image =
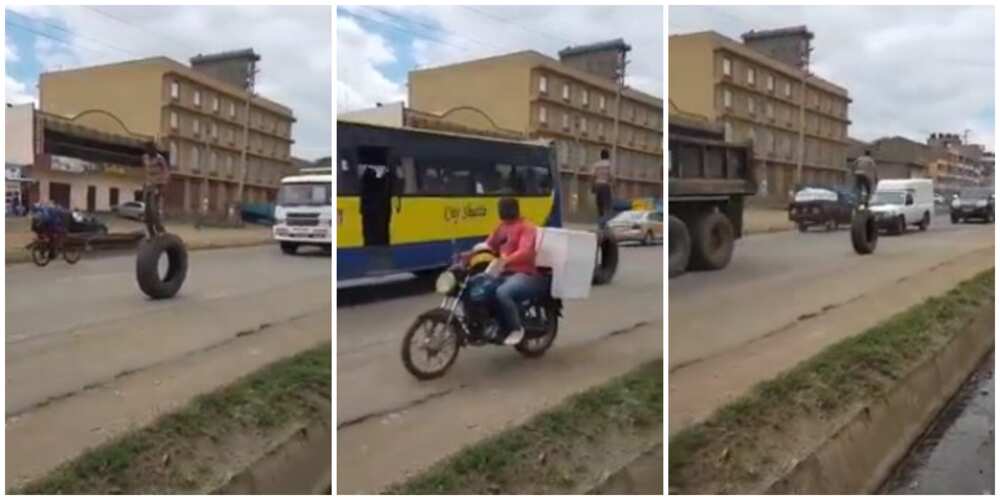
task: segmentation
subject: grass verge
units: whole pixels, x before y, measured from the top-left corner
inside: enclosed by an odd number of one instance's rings
[[[13,494],[148,493],[200,492],[208,478],[218,475],[218,468],[226,465],[227,445],[233,442],[232,436],[266,435],[294,422],[317,418],[331,403],[331,347],[329,343],[272,364],[220,390],[197,398],[178,412],[163,416],[150,426],[134,431],[97,448],[88,451]]]
[[[576,480],[588,474],[587,467],[593,465],[611,442],[640,441],[648,446],[651,433],[662,437],[663,366],[662,359],[648,363],[606,384],[572,396],[555,408],[534,417],[526,423],[467,447],[415,477],[391,487],[387,493],[401,494],[458,493],[567,492],[576,486]]]
[[[741,491],[779,466],[781,441],[804,429],[801,420],[829,421],[852,405],[878,395],[927,355],[965,331],[973,318],[994,301],[994,269],[989,269],[962,283],[944,295],[931,298],[862,333],[839,342],[775,378],[757,385],[745,396],[719,409],[707,420],[676,433],[669,440],[669,480],[671,493],[716,492]]]

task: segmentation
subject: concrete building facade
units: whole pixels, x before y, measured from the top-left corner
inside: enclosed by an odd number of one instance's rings
[[[165,211],[170,215],[196,212],[207,198],[209,212],[220,213],[236,201],[243,180],[243,201],[262,202],[274,200],[281,177],[292,173],[291,156],[293,113],[288,107],[249,92],[243,87],[221,81],[209,75],[165,57],[155,57],[119,63],[44,73],[39,78],[40,109],[50,114],[71,117],[99,111],[110,117],[97,127],[117,132],[123,129],[130,134],[154,137],[162,150],[168,151],[171,164],[175,169],[173,178],[165,193]]]
[[[448,116],[448,121],[481,129],[486,125],[491,129],[523,134],[527,138],[547,138],[555,141],[560,165],[564,213],[571,218],[590,218],[597,212],[591,191],[592,181],[591,165],[598,160],[601,149],[617,150],[615,198],[663,197],[663,99],[627,88],[622,90],[619,107],[617,82],[608,77],[603,59],[609,49],[600,45],[596,53],[597,61],[589,65],[601,74],[584,71],[588,64],[578,51],[568,51],[572,66],[534,51],[526,51],[434,68],[410,71],[408,104],[415,110],[434,116]],[[616,114],[618,116],[617,147],[615,137]],[[466,108],[476,112],[458,113]]]
[[[712,31],[670,36],[668,41],[670,71],[669,86],[670,99],[681,111],[722,123],[728,141],[753,142],[757,180],[768,189],[761,189],[755,201],[784,204],[798,180],[798,163],[802,164],[802,184],[839,185],[847,180],[848,108],[851,102],[847,90],[767,54],[777,54],[784,58],[792,57],[797,40],[811,40],[811,33],[776,29],[775,37],[767,38],[768,32],[754,32],[746,35],[752,44],[743,44]]]

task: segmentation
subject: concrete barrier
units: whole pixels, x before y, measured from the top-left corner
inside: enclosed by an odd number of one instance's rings
[[[886,395],[861,407],[806,456],[799,460],[779,479],[766,488],[767,494],[870,494],[876,491],[953,395],[994,346],[994,314],[995,306],[991,304],[972,320],[964,333],[957,335],[901,378]]]

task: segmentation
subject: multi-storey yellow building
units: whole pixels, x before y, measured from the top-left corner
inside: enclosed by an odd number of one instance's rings
[[[846,160],[848,144],[848,106],[851,100],[846,89],[810,74],[796,66],[780,60],[712,31],[669,36],[669,98],[681,111],[700,115],[723,124],[727,140],[753,142],[762,196],[782,202],[796,183],[799,160],[802,162],[802,183],[836,184],[846,181],[847,169]],[[773,35],[784,37],[797,36],[806,41],[812,37],[804,28],[745,34],[744,39],[754,37],[754,41]],[[803,43],[804,52],[808,54],[808,43]]]
[[[590,192],[592,180],[590,168],[600,157],[600,150],[605,149],[617,155],[615,196],[619,198],[662,197],[663,161],[662,140],[663,134],[662,99],[628,88],[621,91],[620,112],[618,105],[618,85],[614,79],[579,68],[580,64],[568,64],[534,51],[525,51],[434,68],[411,71],[409,75],[409,104],[413,109],[438,114],[466,107],[474,108],[489,118],[494,128],[524,133],[527,137],[553,139],[556,143],[562,176],[563,208],[569,217],[592,216],[596,211]],[[482,119],[468,112],[470,127],[482,128]],[[616,113],[619,118],[617,148],[615,142]],[[454,114],[452,120],[460,122],[459,114]]]
[[[237,200],[241,180],[243,184],[243,201],[260,202],[273,200],[282,177],[293,172],[291,156],[293,114],[291,109],[273,101],[251,94],[246,87],[219,79],[207,71],[201,71],[165,57],[154,57],[112,64],[43,73],[39,81],[40,108],[45,112],[70,117],[94,110],[101,111],[120,123],[108,123],[109,130],[119,133],[124,129],[138,135],[155,137],[176,170],[172,180],[165,193],[165,210],[171,213],[189,213],[202,209],[206,203],[209,211],[220,212]],[[227,64],[246,56],[248,51],[217,56]],[[200,56],[203,65],[209,65],[211,56]]]

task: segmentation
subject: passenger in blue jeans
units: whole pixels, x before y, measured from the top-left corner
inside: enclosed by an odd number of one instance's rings
[[[539,272],[535,264],[536,257],[535,246],[537,227],[529,221],[520,216],[518,199],[506,197],[499,200],[498,207],[501,223],[486,240],[486,245],[498,254],[504,270],[503,281],[497,289],[496,295],[501,315],[501,325],[509,332],[503,343],[507,345],[516,345],[524,338],[524,329],[521,320],[518,306],[520,302],[542,296],[546,291],[548,279]]]

